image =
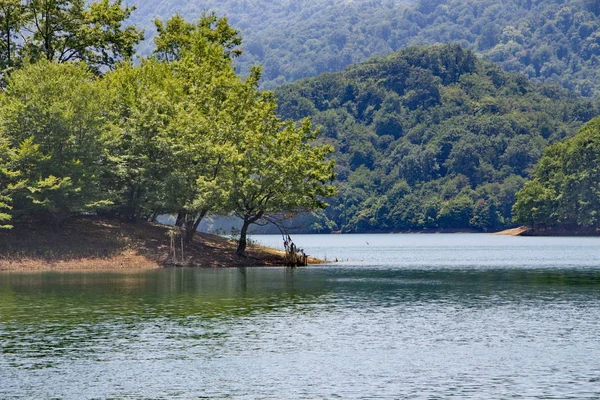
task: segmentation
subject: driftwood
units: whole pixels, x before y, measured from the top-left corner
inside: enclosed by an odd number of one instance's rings
[[[293,242],[289,234],[284,237],[285,257],[285,265],[290,267],[305,266],[308,264],[308,257],[305,253],[303,249],[298,248]]]

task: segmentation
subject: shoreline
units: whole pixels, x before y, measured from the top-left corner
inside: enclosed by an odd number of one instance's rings
[[[505,230],[498,232],[492,234],[497,235],[516,236],[527,237],[596,237],[600,236],[600,230],[586,229],[582,228],[578,229],[552,228],[539,228],[535,230],[525,226]]]
[[[524,234],[530,229],[524,226],[519,226],[521,227],[507,229],[497,232],[492,233],[492,235],[505,236],[524,236]]]
[[[51,271],[128,271],[183,267],[206,268],[285,266],[284,252],[262,246],[248,246],[246,258],[236,255],[237,242],[216,235],[198,232],[191,243],[184,244],[182,252],[180,239],[171,240],[173,228],[165,225],[144,222],[135,224],[99,217],[79,217],[69,221],[59,230],[33,222],[16,225],[14,229],[0,233],[0,272]],[[309,257],[308,264],[320,264],[324,261]]]
[[[342,235],[377,234],[386,235],[431,234],[439,234],[443,235],[450,234],[481,234],[503,236],[556,237],[595,237],[600,236],[600,230],[580,229],[548,228],[539,228],[534,230],[525,226],[515,227],[495,232],[488,232],[471,229],[451,229],[427,230],[405,231],[376,231],[356,233],[352,232],[332,232],[327,234]]]
[[[80,217],[73,219],[59,230],[32,222],[17,225],[13,230],[0,232],[0,272],[52,271],[138,271],[167,268],[187,267],[196,268],[219,268],[285,266],[284,251],[259,245],[248,245],[247,257],[238,257],[235,252],[237,245],[235,241],[213,234],[197,232],[193,242],[185,244],[182,252],[179,239],[171,240],[173,227],[160,224],[143,222],[135,224],[99,217]],[[474,233],[504,236],[528,236],[532,237],[557,236],[571,237],[584,236],[600,236],[600,230],[573,230],[550,228],[533,230],[524,226],[496,232],[485,232],[463,229],[451,229],[396,232],[369,232],[379,234],[467,234]],[[308,265],[322,264],[326,262],[309,256]],[[336,233],[350,236],[355,233]]]

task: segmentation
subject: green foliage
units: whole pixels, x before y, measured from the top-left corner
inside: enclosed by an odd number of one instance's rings
[[[108,147],[111,163],[115,166],[103,174],[103,186],[117,206],[116,213],[121,217],[128,220],[151,217],[154,211],[164,208],[165,196],[164,184],[170,174],[170,169],[174,161],[174,154],[168,143],[168,137],[172,123],[179,114],[183,97],[182,90],[182,83],[173,76],[172,69],[168,65],[153,60],[143,61],[139,68],[125,63],[105,77],[111,100],[109,105],[111,128],[114,136]]]
[[[18,47],[17,43],[18,39],[18,32],[23,24],[24,12],[21,0],[0,0],[0,25],[1,29],[0,44],[0,71],[2,75],[8,70],[17,64],[17,55]]]
[[[324,132],[323,142],[333,145],[340,194],[325,214],[343,231],[392,231],[418,229],[461,229],[494,230],[512,225],[511,205],[547,145],[570,135],[597,110],[592,102],[577,97],[555,86],[535,84],[519,75],[505,73],[487,61],[478,60],[472,52],[455,45],[441,45],[430,47],[413,47],[386,57],[372,59],[335,74],[327,74],[282,87],[276,91],[279,102],[279,113],[284,118],[310,117]]]
[[[322,198],[332,196],[335,192],[334,187],[328,184],[333,178],[333,161],[327,161],[326,157],[333,149],[327,145],[315,146],[311,144],[317,134],[311,127],[310,120],[304,120],[298,128],[290,121],[283,123],[277,118],[275,111],[276,106],[270,94],[266,93],[258,96],[253,108],[244,125],[247,129],[242,134],[230,172],[231,191],[228,207],[244,221],[241,231],[243,237],[237,252],[243,253],[245,249],[245,235],[249,225],[274,215],[285,213],[297,213],[323,209],[327,205]]]
[[[226,184],[220,180],[224,160],[230,157],[229,149],[239,124],[236,119],[249,84],[253,92],[257,92],[254,84],[244,82],[236,75],[228,55],[237,33],[229,28],[224,19],[217,20],[212,14],[207,14],[195,25],[175,16],[164,25],[157,21],[161,33],[157,38],[156,56],[142,61],[138,67],[125,63],[107,75],[105,81],[111,92],[111,123],[117,136],[110,149],[111,157],[116,167],[105,174],[106,191],[112,193],[118,207],[113,212],[128,220],[145,219],[164,213],[179,213],[191,236],[202,217],[224,203],[227,195]]]
[[[245,80],[236,74],[232,59],[238,54],[239,35],[224,19],[206,13],[195,25],[177,16],[163,24],[156,22],[160,31],[154,56],[141,60],[139,65],[123,61],[103,75],[94,74],[97,62],[85,56],[87,63],[62,63],[67,59],[53,58],[53,51],[39,54],[47,56],[14,71],[8,78],[6,90],[0,94],[0,220],[3,228],[11,216],[4,212],[14,206],[13,215],[42,215],[59,224],[72,215],[107,213],[131,221],[156,218],[158,214],[178,214],[178,223],[184,226],[189,241],[203,217],[209,213],[236,214],[244,219],[239,254],[244,253],[248,225],[272,217],[325,208],[324,198],[332,194],[333,162],[326,160],[332,146],[312,144],[317,135],[307,120],[297,124],[279,119],[272,93],[259,91],[260,69],[255,67]],[[110,4],[106,1],[91,4],[90,12],[108,11]],[[127,12],[118,3],[111,9],[114,13]],[[66,15],[76,11],[64,6],[59,12]],[[79,3],[69,3],[84,13],[86,9]],[[31,2],[44,7],[51,3]],[[59,35],[58,41],[72,39]]]
[[[404,1],[388,0],[382,2],[333,0],[283,1],[274,2],[267,0],[250,1],[210,0],[199,2],[184,0],[173,1],[153,0],[132,0],[128,3],[136,6],[136,12],[132,14],[132,22],[151,32],[155,17],[167,18],[176,13],[187,18],[199,18],[207,10],[214,10],[220,16],[227,15],[230,24],[243,33],[244,41],[243,54],[235,61],[244,76],[256,64],[264,65],[263,87],[272,88],[284,83],[330,71],[337,71],[350,64],[361,61],[374,54],[385,54],[399,48],[395,38],[398,30],[402,29],[402,16],[406,7]],[[141,52],[148,54],[152,51],[152,44],[148,41],[141,46]]]
[[[387,54],[409,46],[442,43],[455,43],[478,52],[490,60],[498,63],[507,71],[521,72],[536,80],[558,83],[585,96],[593,97],[599,93],[600,25],[598,21],[598,6],[595,0],[559,0],[537,1],[507,0],[448,0],[438,1],[422,0],[408,2],[399,0],[369,1],[321,0],[285,1],[256,0],[252,1],[226,0],[207,0],[199,3],[189,0],[168,1],[160,0],[131,0],[138,9],[132,16],[133,22],[151,31],[153,19],[157,16],[165,18],[176,12],[187,17],[198,18],[205,9],[215,10],[219,15],[227,15],[232,25],[242,32],[245,40],[244,53],[237,61],[241,71],[245,74],[256,63],[264,65],[264,87],[273,88],[285,83],[327,72],[339,71],[348,65],[362,61],[371,56]],[[146,53],[150,52],[151,43],[144,43],[142,48]],[[418,104],[419,94],[416,90],[414,101]]]
[[[513,207],[514,221],[525,224],[535,228],[540,225],[545,226],[554,225],[553,222],[556,205],[555,199],[557,194],[552,190],[544,186],[539,180],[533,180],[525,183],[524,187],[517,193],[515,205]]]
[[[121,0],[114,1],[102,0],[88,4],[83,0],[29,0],[25,1],[1,0],[0,5],[0,65],[4,74],[26,62],[33,62],[43,59],[57,62],[82,61],[97,72],[107,67],[112,68],[118,62],[133,56],[135,46],[143,37],[142,32],[133,26],[124,26],[125,21],[134,9],[130,7],[123,7]]]
[[[555,144],[547,149],[537,165],[533,177],[517,195],[517,201],[514,206],[516,221],[534,227],[540,226],[581,227],[596,229],[600,228],[600,119],[596,118],[583,126],[574,137]]]
[[[21,212],[43,212],[49,214],[58,223],[68,216],[92,210],[108,204],[108,200],[99,187],[99,177],[105,165],[105,145],[107,134],[103,106],[103,92],[96,79],[83,64],[59,64],[43,61],[13,73],[9,80],[6,92],[0,99],[0,137],[6,138],[14,152],[11,162],[13,170],[21,171],[12,188],[15,208]]]
[[[180,59],[181,55],[187,51],[193,51],[193,47],[204,42],[220,46],[225,56],[235,58],[241,54],[241,50],[235,48],[241,44],[241,38],[238,31],[232,28],[225,17],[220,18],[214,13],[209,13],[203,12],[197,23],[195,24],[188,22],[178,14],[170,18],[164,23],[158,19],[155,20],[157,35],[154,39],[156,47],[154,52],[159,58],[168,62]]]
[[[499,64],[505,70],[523,73],[533,79],[558,83],[585,96],[595,96],[599,93],[597,65],[600,48],[598,41],[600,34],[595,1],[579,0],[524,1],[516,0],[507,1],[491,0],[478,1],[466,0],[449,0],[437,3],[428,8],[418,7],[405,15],[407,25],[415,27],[414,36],[406,38],[406,44],[417,43],[456,42],[479,51],[487,58]]]
[[[11,209],[12,198],[10,195],[10,187],[18,173],[11,169],[11,149],[7,139],[4,135],[0,134],[0,229],[11,229],[10,221],[12,217],[10,213]]]

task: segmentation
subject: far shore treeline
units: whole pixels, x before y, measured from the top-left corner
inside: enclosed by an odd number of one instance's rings
[[[232,61],[239,53],[240,36],[225,19],[206,13],[194,24],[176,15],[164,23],[157,21],[156,47],[152,55],[132,63],[133,49],[142,37],[136,27],[124,27],[123,23],[132,10],[107,0],[86,5],[84,0],[26,1],[0,1],[0,11],[3,18],[0,57],[3,68],[0,101],[0,218],[6,228],[32,218],[59,226],[70,217],[85,214],[109,215],[130,221],[151,220],[162,214],[175,214],[190,241],[203,217],[210,213],[239,216],[244,222],[237,253],[244,254],[248,225],[278,214],[325,208],[323,199],[333,194],[333,161],[327,159],[331,146],[313,144],[316,134],[309,121],[283,121],[276,115],[276,103],[271,93],[258,91],[260,69],[255,67],[245,79],[236,74]]]

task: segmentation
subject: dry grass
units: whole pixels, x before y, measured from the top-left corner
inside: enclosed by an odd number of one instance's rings
[[[0,270],[72,270],[91,269],[95,270],[114,269],[147,269],[174,266],[207,267],[261,266],[282,265],[284,256],[280,251],[259,246],[250,246],[247,251],[248,257],[242,259],[235,254],[236,242],[215,235],[198,233],[192,243],[184,245],[182,258],[180,240],[175,238],[176,248],[174,256],[169,232],[172,228],[157,224],[145,223],[132,224],[114,220],[95,217],[82,217],[68,221],[62,229],[56,229],[34,222],[17,224],[16,228],[10,231],[0,233]]]

